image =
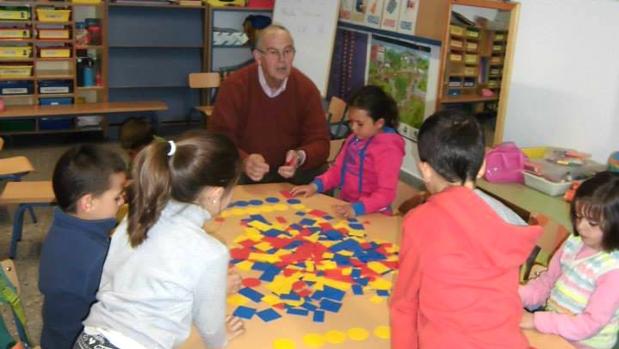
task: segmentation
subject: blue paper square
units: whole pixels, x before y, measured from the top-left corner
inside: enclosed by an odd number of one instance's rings
[[[269,322],[276,319],[281,317],[281,315],[271,308],[269,308],[264,310],[257,313],[258,317],[259,317],[265,322]]]
[[[238,291],[240,292],[238,293],[248,298],[257,303],[259,303],[263,297],[264,295],[259,292],[254,290],[254,289],[246,287]]]
[[[297,308],[288,308],[287,311],[287,313],[295,315],[303,316],[307,316],[309,313],[309,311],[305,309]]]
[[[313,319],[314,322],[318,322],[320,323],[324,322],[324,311],[322,311],[318,310],[314,312]]]
[[[336,313],[340,310],[342,304],[325,298],[323,298],[320,303],[320,308],[324,310]]]
[[[233,315],[239,317],[239,318],[248,319],[248,320],[252,318],[256,312],[256,309],[248,307],[243,306],[239,306],[234,312]]]

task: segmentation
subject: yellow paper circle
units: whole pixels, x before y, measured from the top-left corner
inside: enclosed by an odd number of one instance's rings
[[[350,328],[347,332],[348,336],[351,340],[358,341],[362,341],[366,340],[369,336],[369,334],[367,330],[363,328],[357,328],[359,327],[355,328]]]
[[[346,339],[346,335],[343,332],[335,330],[330,330],[332,331],[328,331],[325,335],[325,338],[328,343],[335,344],[343,343]]]
[[[386,326],[382,325],[384,326],[379,326],[374,329],[374,335],[379,338],[384,339],[390,339],[390,327],[388,326]]]
[[[309,333],[303,337],[303,340],[304,344],[311,348],[319,348],[323,346],[324,344],[324,339],[320,334],[314,333]]]
[[[273,343],[273,349],[296,349],[295,342],[289,339],[283,338],[279,338],[281,339],[276,339]]]

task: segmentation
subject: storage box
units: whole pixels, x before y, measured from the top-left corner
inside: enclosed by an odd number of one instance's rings
[[[0,10],[0,20],[30,20],[30,8],[20,8],[22,7],[16,8],[2,7]]]
[[[58,22],[68,22],[70,18],[71,10],[56,9],[50,8],[37,8],[36,11],[38,20],[42,22],[51,22],[49,23]]]
[[[30,77],[32,74],[32,65],[0,65],[0,78],[19,78]]]
[[[56,130],[69,129],[73,128],[73,118],[69,117],[63,118],[56,117],[54,118],[39,118],[39,130]]]
[[[23,95],[32,94],[33,90],[33,85],[31,81],[0,81],[0,94],[5,96],[10,95]]]
[[[70,57],[72,51],[68,48],[40,48],[39,53],[41,58],[66,58]]]
[[[72,81],[54,80],[45,80],[39,82],[39,94],[51,94],[66,93],[70,93],[72,89]]]
[[[464,33],[465,28],[453,25],[450,25],[449,29],[450,35],[458,36],[462,36]]]
[[[73,3],[78,4],[97,4],[101,3],[101,0],[72,0]]]
[[[38,35],[39,39],[69,39],[70,37],[70,33],[68,29],[39,29],[38,31]]]
[[[30,38],[30,31],[29,29],[19,28],[0,28],[0,38],[5,39],[19,39]]]
[[[0,58],[30,58],[32,51],[32,46],[0,46]]]
[[[478,56],[476,55],[466,54],[464,58],[465,64],[477,64]]]
[[[39,100],[39,104],[42,105],[68,105],[73,104],[73,101],[71,97],[57,97],[55,98],[40,98]]]
[[[5,132],[20,132],[35,131],[35,119],[17,119],[15,120],[0,120],[0,133]]]
[[[525,171],[524,174],[525,185],[552,196],[558,196],[564,194],[571,185],[571,181],[559,182],[553,182],[546,179],[542,177],[529,173]]]

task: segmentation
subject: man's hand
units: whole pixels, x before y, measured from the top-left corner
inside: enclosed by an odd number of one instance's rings
[[[307,184],[309,185],[294,186],[290,191],[290,195],[291,194],[294,196],[304,195],[302,196],[307,197],[314,195],[317,191],[318,189],[315,184]]]
[[[284,178],[289,178],[293,177],[300,163],[300,159],[299,154],[296,150],[289,150],[286,155],[286,161],[284,165],[278,168],[278,173]]]
[[[251,154],[244,160],[244,172],[250,179],[254,181],[258,181],[262,180],[265,174],[269,172],[269,166],[266,162],[264,158],[261,154]]]
[[[353,218],[356,216],[353,208],[352,205],[348,204],[337,204],[339,205],[334,205],[333,208],[337,216],[344,218]]]

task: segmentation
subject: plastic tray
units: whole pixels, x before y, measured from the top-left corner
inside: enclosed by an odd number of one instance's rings
[[[0,78],[19,78],[30,77],[32,74],[32,65],[0,65]]]
[[[51,9],[41,8],[37,8],[36,11],[38,20],[42,22],[65,22],[69,21],[71,10]]]
[[[32,47],[28,46],[4,46],[0,48],[0,58],[30,58],[32,51]]]
[[[15,39],[30,38],[30,31],[29,29],[7,28],[0,28],[0,38],[5,39]]]
[[[571,185],[571,181],[559,182],[553,182],[541,177],[524,171],[524,177],[525,185],[552,196],[558,196],[564,194],[568,190]]]
[[[30,18],[30,10],[28,9],[3,9],[1,10],[0,11],[0,20],[29,20]]]
[[[70,57],[72,51],[68,48],[41,48],[40,51],[40,57],[45,58],[66,58]]]

